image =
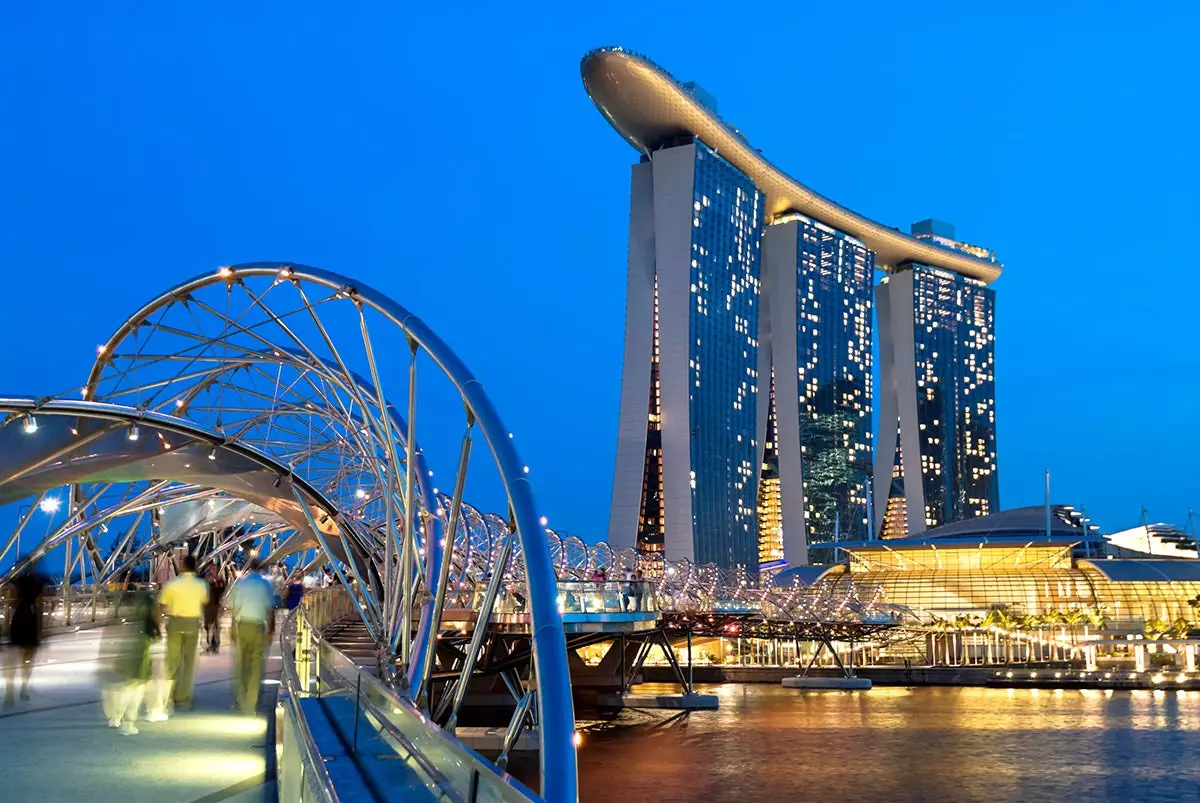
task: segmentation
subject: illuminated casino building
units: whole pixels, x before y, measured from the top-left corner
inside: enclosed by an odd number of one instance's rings
[[[912,273],[918,266],[985,288],[1002,270],[989,253],[961,249],[940,234],[912,236],[876,223],[810,190],[769,163],[742,133],[719,118],[715,99],[695,83],[680,83],[647,59],[617,48],[589,52],[580,66],[586,91],[606,119],[641,155],[632,169],[626,326],[617,453],[608,542],[617,547],[637,546],[643,553],[752,569],[782,561],[807,565],[809,542],[860,541],[877,534],[894,483],[875,479],[873,408],[874,271]],[[889,441],[884,466],[891,471],[894,440]],[[990,444],[989,477],[994,478],[994,437]]]

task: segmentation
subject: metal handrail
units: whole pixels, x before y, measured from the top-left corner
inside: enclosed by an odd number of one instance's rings
[[[408,700],[395,693],[382,681],[365,670],[324,638],[321,630],[350,614],[348,607],[340,604],[345,588],[333,587],[310,593],[303,598],[300,605],[289,617],[285,629],[295,632],[299,622],[304,621],[304,639],[311,642],[307,659],[317,661],[316,678],[318,693],[323,686],[354,697],[355,702],[374,722],[372,726],[381,736],[392,739],[413,761],[413,766],[449,803],[467,803],[478,798],[480,785],[490,781],[498,800],[525,803],[541,800],[514,779],[509,778],[491,763],[441,729]],[[409,733],[405,732],[395,720],[395,715],[402,715],[437,737],[437,744],[448,750],[451,760],[464,771],[465,789],[436,764]],[[288,683],[302,695],[310,694],[294,665],[289,665],[289,651],[280,632]]]
[[[295,635],[296,619],[302,608],[297,608],[288,615],[279,637],[283,668],[283,688],[289,705],[295,716],[295,722],[299,736],[306,779],[315,778],[318,786],[317,790],[325,803],[339,803],[340,799],[327,767],[314,739],[298,700],[306,690],[301,689],[300,679],[294,663]],[[286,643],[289,632],[291,636],[291,644]]]
[[[374,718],[380,728],[403,747],[410,757],[420,765],[420,770],[426,774],[437,787],[439,792],[449,798],[452,803],[468,803],[467,799],[456,790],[449,778],[434,765],[417,747],[409,737],[405,734],[388,718],[387,714],[368,698],[357,693],[356,705],[361,705],[366,712]],[[372,676],[360,670],[359,681],[374,686],[375,691],[388,697],[393,697],[383,684]],[[408,706],[412,715],[424,718],[407,701],[396,698],[388,701],[398,706]],[[318,636],[314,634],[322,646],[331,650],[338,651]],[[352,691],[348,681],[344,686],[344,690]]]

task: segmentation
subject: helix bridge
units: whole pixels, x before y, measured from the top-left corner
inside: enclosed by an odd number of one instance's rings
[[[372,644],[372,671],[394,712],[410,711],[426,742],[395,732],[438,778],[479,756],[448,750],[468,688],[489,665],[511,694],[512,713],[500,762],[482,770],[508,800],[534,796],[498,772],[521,731],[535,735],[540,765],[537,791],[544,800],[576,800],[575,732],[568,641],[574,623],[627,611],[620,580],[639,568],[647,574],[642,624],[673,634],[808,637],[814,628],[884,633],[906,612],[827,584],[776,586],[754,575],[681,560],[649,563],[635,552],[552,530],[535,500],[529,469],[479,380],[437,334],[402,305],[358,281],[316,268],[287,263],[252,263],[220,268],[175,286],[142,305],[101,346],[83,384],[59,395],[0,397],[0,506],[23,503],[14,532],[0,547],[0,561],[12,561],[0,584],[51,556],[62,564],[59,614],[66,622],[112,605],[111,592],[143,571],[145,581],[178,548],[190,549],[203,565],[242,565],[250,554],[304,573],[328,573],[342,602],[311,611],[289,633],[300,676],[311,670],[300,650],[336,621],[353,620]],[[606,599],[591,590],[600,569],[614,587]],[[524,648],[490,637],[496,631],[520,634]],[[58,510],[64,508],[43,527],[38,511]]]

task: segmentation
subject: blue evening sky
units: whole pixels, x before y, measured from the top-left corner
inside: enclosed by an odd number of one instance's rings
[[[995,248],[1006,267],[998,292],[998,413],[1002,505],[1040,504],[1044,468],[1052,470],[1055,500],[1083,506],[1106,530],[1136,524],[1145,503],[1152,519],[1184,523],[1189,505],[1200,506],[1199,355],[1195,334],[1199,301],[1190,239],[1198,216],[1196,9],[1186,3],[967,3],[619,4],[101,3],[8,3],[0,13],[0,334],[0,393],[48,394],[82,384],[98,344],[137,306],[181,279],[230,262],[289,259],[356,276],[390,294],[431,323],[485,382],[531,467],[541,506],[555,523],[592,541],[605,535],[614,455],[622,340],[629,166],[637,157],[598,114],[580,85],[578,60],[591,47],[617,43],[647,55],[682,80],[696,80],[719,99],[720,110],[777,164],[816,190],[892,226],[931,216],[954,222],[962,239]]]

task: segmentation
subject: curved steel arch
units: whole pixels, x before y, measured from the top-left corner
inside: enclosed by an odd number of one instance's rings
[[[327,543],[329,553],[353,566],[356,561],[343,546],[353,545],[353,540],[342,538],[341,532],[354,532],[356,528],[322,492],[267,455],[184,420],[163,414],[98,402],[13,397],[0,399],[0,412],[9,414],[0,424],[0,444],[8,436],[33,444],[40,435],[50,453],[36,455],[32,462],[0,478],[0,503],[70,484],[99,481],[118,472],[120,482],[151,480],[199,484],[263,506],[318,543]],[[137,425],[149,436],[162,432],[183,439],[174,445],[160,437],[165,446],[162,453],[139,446],[124,454],[95,452],[96,443]],[[45,426],[46,421],[69,416],[73,425],[58,433]],[[54,547],[43,543],[24,560],[13,566],[10,574]],[[41,419],[33,433],[16,432],[18,422],[31,418]],[[87,430],[83,422],[111,422],[113,426]],[[201,451],[189,457],[180,457],[192,446],[199,446]],[[247,468],[264,473],[263,478],[247,474]],[[74,454],[85,446],[93,450],[82,456]],[[339,541],[324,541],[325,536],[336,536]],[[126,443],[142,443],[125,435]],[[45,443],[57,433],[58,437],[52,443]],[[81,511],[73,511],[69,516],[75,518]],[[303,510],[305,499],[312,507]],[[322,526],[331,521],[336,528]],[[144,443],[155,442],[148,436]]]
[[[418,317],[379,291],[339,274],[293,263],[263,262],[231,266],[187,280],[142,306],[100,349],[100,355],[90,374],[84,392],[86,398],[94,398],[113,349],[161,309],[186,300],[200,289],[224,283],[229,287],[251,277],[271,277],[277,282],[307,283],[324,288],[354,304],[357,309],[369,308],[399,328],[416,348],[423,350],[437,365],[459,393],[473,423],[477,423],[491,453],[507,497],[514,532],[523,559],[532,623],[532,656],[538,680],[536,686],[540,732],[543,796],[553,800],[573,800],[577,797],[576,783],[573,711],[564,632],[557,604],[556,576],[547,541],[537,513],[532,488],[506,428],[480,383],[448,345]],[[426,566],[448,564],[452,550],[442,550],[442,520],[432,515],[433,537],[427,539]],[[418,671],[415,661],[409,668],[410,677]],[[422,615],[434,604],[426,600]]]

